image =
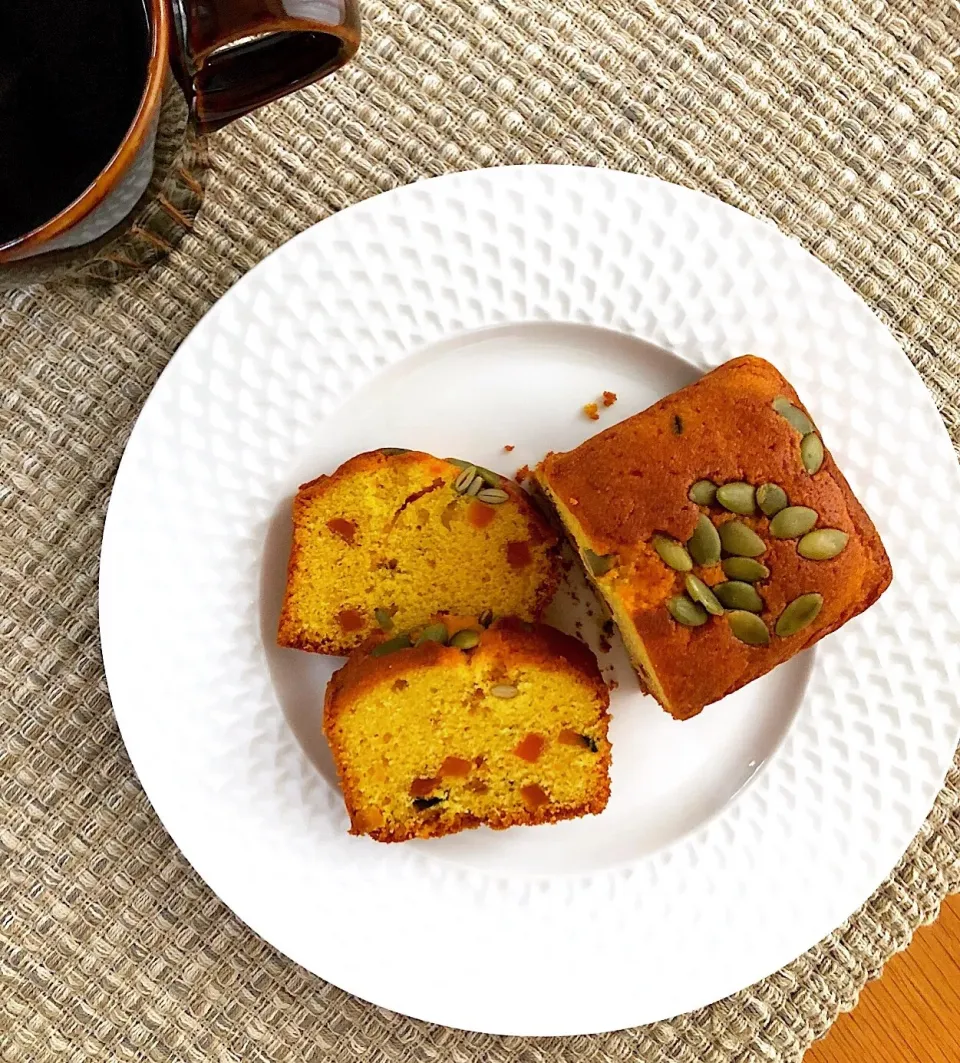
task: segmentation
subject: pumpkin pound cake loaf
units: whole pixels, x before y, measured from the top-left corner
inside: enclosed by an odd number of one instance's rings
[[[595,586],[611,608],[642,684],[675,718],[686,719],[803,650],[870,606],[891,582],[891,566],[876,529],[848,485],[795,391],[772,364],[750,355],[732,360],[640,413],[596,435],[571,452],[549,454],[535,472],[536,481],[558,513]]]
[[[437,613],[514,615],[526,620],[536,620],[551,598],[559,581],[558,537],[518,485],[490,471],[455,459],[439,459],[421,452],[385,449],[354,456],[329,476],[322,476],[300,488],[293,505],[294,532],[278,635],[280,645],[327,654],[346,655],[377,631],[404,631],[423,624]]]
[[[603,811],[609,796],[610,745],[607,738],[609,696],[592,653],[579,641],[548,626],[529,624],[511,618],[495,621],[488,629],[470,619],[445,617],[413,632],[371,642],[353,654],[327,685],[323,727],[335,759],[353,834],[366,834],[383,843],[438,836],[486,824],[495,829],[557,821]]]

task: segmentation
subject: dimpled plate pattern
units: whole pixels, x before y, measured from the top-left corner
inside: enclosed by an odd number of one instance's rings
[[[446,1025],[511,1034],[586,1034],[640,1024],[704,1005],[777,970],[843,921],[894,866],[933,803],[958,739],[958,650],[960,558],[941,533],[955,523],[960,476],[947,434],[919,377],[883,326],[837,277],[773,227],[695,192],[637,176],[588,169],[529,167],[464,173],[409,186],[345,210],[292,240],[241,280],[196,327],[157,384],[130,438],[109,507],[101,567],[101,629],[105,666],[116,715],[140,780],[171,835],[208,884],[257,932],[308,969],[377,1004]],[[348,837],[339,792],[303,751],[281,706],[284,660],[270,645],[275,605],[260,602],[279,516],[342,408],[401,371],[437,344],[515,322],[576,323],[642,339],[703,370],[749,350],[772,359],[797,388],[889,548],[896,580],[878,604],[815,649],[783,740],[759,773],[688,831],[620,860],[576,863],[555,871],[486,864],[421,843],[390,847]],[[547,416],[552,384],[530,390],[531,424]],[[640,696],[620,689],[614,696],[615,723],[621,717]],[[615,745],[614,799],[631,765],[618,763]],[[464,359],[463,372],[482,375],[482,358]],[[328,662],[317,662],[316,710]],[[604,818],[565,826],[597,831]],[[379,436],[369,446],[404,444]]]

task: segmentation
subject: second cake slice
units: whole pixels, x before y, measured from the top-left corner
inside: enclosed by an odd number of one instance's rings
[[[325,698],[324,730],[333,752],[354,834],[367,834],[380,842],[432,837],[483,825],[497,828],[553,822],[602,811],[609,797],[610,745],[607,738],[609,696],[592,653],[576,639],[548,626],[509,619],[497,621],[488,629],[471,619],[446,617],[417,630],[370,643],[355,652],[331,680]]]

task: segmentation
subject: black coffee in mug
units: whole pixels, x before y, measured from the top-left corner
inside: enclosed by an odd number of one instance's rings
[[[165,85],[171,72],[182,90],[187,110],[186,140],[203,136],[336,71],[356,53],[360,40],[359,0],[0,0],[0,289],[49,266],[58,269],[60,258],[42,261],[48,253],[86,249],[95,261],[101,249],[112,267],[124,258],[95,245],[114,230],[113,245],[128,233],[121,227],[148,188],[155,162],[156,137]],[[152,232],[136,228],[139,249],[156,246]],[[187,221],[160,197],[165,213],[179,224]],[[177,172],[196,190],[196,183],[181,167]]]
[[[67,207],[95,180],[121,144],[139,106],[147,81],[150,33],[144,0],[0,0],[0,244],[29,232]]]

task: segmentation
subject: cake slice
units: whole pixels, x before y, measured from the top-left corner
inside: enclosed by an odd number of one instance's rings
[[[769,362],[750,356],[732,360],[638,414],[599,433],[568,453],[550,453],[534,472],[537,483],[555,509],[595,585],[613,613],[642,684],[675,718],[688,718],[821,639],[870,606],[891,582],[891,567],[879,535],[827,449],[811,417],[788,382]]]
[[[325,699],[324,730],[336,763],[353,834],[365,834],[384,842],[439,836],[486,824],[495,829],[557,821],[603,811],[609,796],[610,745],[607,738],[609,696],[592,653],[577,640],[553,628],[509,619],[495,621],[488,629],[470,619],[446,617],[411,633],[369,641],[330,679]]]
[[[377,631],[407,630],[425,623],[437,613],[514,615],[527,620],[537,619],[552,597],[559,580],[558,537],[518,485],[490,471],[459,460],[437,458],[422,452],[387,449],[356,455],[331,474],[302,485],[293,503],[293,538],[278,634],[280,645],[326,654],[346,655]]]

